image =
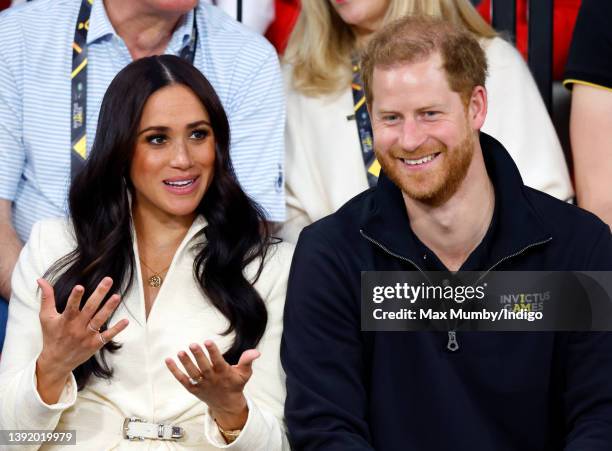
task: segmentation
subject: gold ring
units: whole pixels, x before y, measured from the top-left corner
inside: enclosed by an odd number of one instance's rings
[[[90,321],[87,325],[87,328],[93,332],[98,333],[99,333],[99,328],[97,329],[93,328],[93,326],[92,326]]]
[[[99,339],[103,346],[107,344],[107,342],[104,338],[101,333],[98,333],[98,335]]]

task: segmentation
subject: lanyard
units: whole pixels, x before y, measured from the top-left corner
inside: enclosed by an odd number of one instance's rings
[[[94,0],[82,0],[75,28],[74,40],[72,46],[71,99],[71,178],[73,179],[84,166],[87,148],[86,131],[87,78],[88,51],[87,44],[87,36],[92,5]],[[195,55],[198,36],[196,17],[196,11],[194,10],[193,24],[189,43],[180,51],[180,56],[193,64]]]
[[[373,136],[371,124],[367,109],[365,96],[360,71],[360,67],[357,58],[354,58],[352,64],[353,80],[351,85],[354,103],[354,117],[356,121],[368,183],[370,187],[376,186],[380,170],[380,165],[376,158],[373,147]]]

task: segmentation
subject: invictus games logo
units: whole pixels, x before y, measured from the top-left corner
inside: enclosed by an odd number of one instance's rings
[[[545,292],[534,293],[500,294],[500,305],[508,311],[517,312],[523,311],[530,312],[543,312],[544,308],[544,302],[551,299],[550,291],[543,291]]]

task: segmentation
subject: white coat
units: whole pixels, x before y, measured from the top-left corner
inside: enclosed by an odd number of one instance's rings
[[[42,347],[42,336],[39,318],[40,298],[36,282],[55,261],[76,247],[70,225],[64,220],[47,220],[37,223],[21,254],[13,275],[7,334],[0,366],[0,429],[76,430],[77,445],[52,448],[71,450],[178,450],[189,449],[212,450],[224,448],[248,451],[277,451],[289,449],[282,421],[285,394],[284,375],[280,364],[279,349],[282,327],[282,315],[292,246],[282,243],[271,247],[261,275],[254,285],[268,308],[268,323],[264,336],[257,348],[262,354],[253,364],[253,374],[245,388],[249,409],[248,420],[238,439],[230,445],[226,444],[209,414],[207,406],[184,388],[167,369],[163,358],[176,356],[178,350],[187,350],[190,343],[212,338],[223,353],[230,345],[234,335],[221,336],[228,324],[226,319],[201,293],[193,276],[194,251],[190,245],[195,234],[205,226],[205,219],[197,217],[176,253],[148,317],[146,318],[137,246],[135,241],[135,280],[112,318],[110,326],[127,317],[131,324],[114,339],[123,346],[118,352],[106,354],[107,363],[115,371],[110,381],[92,376],[85,388],[77,393],[74,377],[69,380],[57,404],[47,405],[41,399],[36,388],[35,364]],[[185,437],[179,441],[146,440],[142,442],[131,442],[121,437],[124,418],[134,416],[149,422],[169,424],[184,427]],[[254,262],[246,268],[245,274],[251,281],[258,264]],[[14,449],[37,449],[39,446],[19,446]]]

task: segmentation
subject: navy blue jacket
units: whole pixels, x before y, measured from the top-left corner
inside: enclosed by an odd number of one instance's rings
[[[281,356],[287,376],[286,417],[291,443],[295,450],[464,451],[549,451],[612,451],[612,333],[458,332],[459,352],[447,352],[447,332],[360,332],[360,271],[414,270],[439,261],[412,233],[400,190],[382,174],[376,187],[358,195],[335,213],[304,229],[297,244],[289,280]],[[463,265],[462,270],[612,270],[612,240],[609,227],[592,214],[525,186],[512,159],[499,142],[484,134],[480,135],[486,167],[495,189],[496,202],[494,218],[484,240]]]

